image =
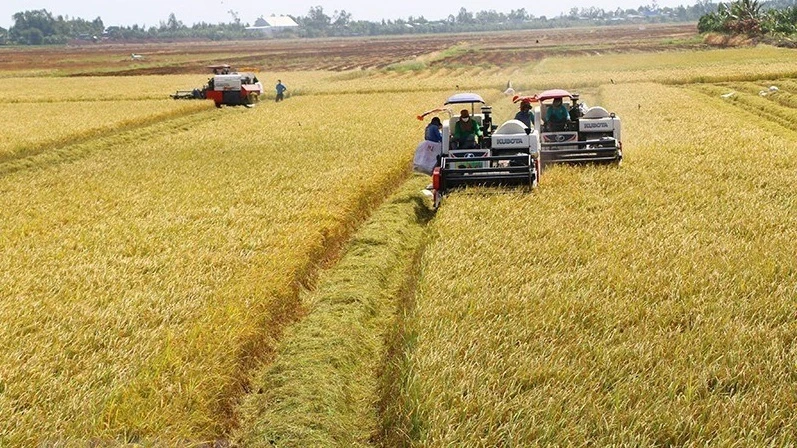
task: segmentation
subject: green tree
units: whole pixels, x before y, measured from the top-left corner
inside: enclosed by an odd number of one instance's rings
[[[352,15],[344,10],[338,11],[336,10],[333,15],[331,24],[336,27],[345,27],[349,25],[352,19]]]
[[[42,31],[37,28],[31,27],[33,28],[28,28],[20,32],[20,43],[31,45],[40,45],[44,43],[44,39],[45,37]]]
[[[166,24],[166,28],[171,31],[175,31],[185,27],[184,25],[181,21],[177,20],[177,19],[174,13],[170,13]]]
[[[461,7],[456,17],[456,22],[460,24],[469,24],[474,22],[474,18],[473,13],[469,12],[465,7]]]
[[[13,41],[23,44],[34,45],[38,45],[44,43],[46,37],[55,35],[55,19],[51,13],[45,9],[14,13],[13,17],[14,24],[9,31],[10,36]]]
[[[516,22],[522,22],[528,19],[529,17],[528,13],[526,12],[525,8],[521,8],[517,10],[511,10],[508,16],[508,20]]]

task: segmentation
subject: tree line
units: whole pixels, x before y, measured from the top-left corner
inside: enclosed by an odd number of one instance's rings
[[[291,17],[300,25],[300,29],[291,33],[301,37],[318,37],[364,35],[431,33],[509,30],[552,28],[594,25],[611,25],[642,22],[647,23],[680,22],[697,21],[703,15],[717,8],[717,4],[709,0],[700,0],[693,6],[666,7],[660,8],[655,0],[651,4],[633,9],[621,9],[607,10],[595,7],[585,8],[572,8],[569,12],[555,17],[537,16],[523,8],[512,10],[508,13],[491,10],[472,12],[463,7],[455,14],[448,15],[445,19],[431,21],[422,16],[385,20],[378,22],[351,19],[351,14],[345,11],[334,11],[332,15],[327,15],[321,6],[311,8],[306,16]]]
[[[760,3],[756,0],[736,0],[731,3],[715,3],[710,0],[699,0],[692,6],[661,7],[653,0],[651,4],[633,9],[572,8],[569,12],[555,17],[537,16],[523,8],[512,10],[508,13],[491,10],[472,12],[463,7],[443,20],[428,20],[422,16],[378,21],[354,20],[351,14],[343,10],[327,14],[321,6],[311,7],[305,16],[290,16],[300,27],[271,33],[272,37],[325,37],[508,30],[607,25],[631,23],[698,22],[700,31],[735,32],[774,32],[794,34],[797,21],[797,0],[776,0]],[[53,14],[45,9],[15,13],[13,17],[13,25],[7,30],[0,28],[0,44],[36,45],[49,44],[63,44],[74,40],[91,41],[129,41],[181,39],[236,40],[262,38],[260,33],[247,29],[249,24],[243,22],[235,11],[229,10],[230,22],[214,24],[204,23],[186,25],[173,14],[156,26],[106,26],[100,17],[90,20]],[[267,21],[261,16],[254,25],[262,25]]]
[[[784,0],[761,3],[757,0],[736,0],[727,4],[723,3],[719,4],[716,10],[701,17],[698,23],[698,31],[703,32],[715,32],[729,34],[742,34],[750,36],[771,36],[777,38],[785,38],[797,34],[797,5],[795,0]]]

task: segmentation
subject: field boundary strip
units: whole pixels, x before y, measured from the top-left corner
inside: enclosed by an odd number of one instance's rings
[[[728,82],[741,82],[764,81],[781,78],[797,78],[797,70],[791,70],[787,71],[770,73],[764,73],[758,74],[753,72],[735,75],[699,75],[690,77],[680,80],[667,80],[655,81],[664,85],[679,86],[688,86],[696,84],[714,84]]]
[[[426,221],[423,238],[405,272],[404,281],[399,290],[395,300],[397,307],[391,327],[385,340],[386,351],[379,376],[379,401],[377,407],[379,422],[378,432],[372,438],[374,446],[405,446],[412,440],[417,439],[415,432],[421,430],[424,423],[418,415],[405,412],[411,408],[411,398],[402,393],[403,385],[408,384],[408,373],[412,371],[408,354],[412,352],[417,338],[417,330],[413,316],[415,312],[417,292],[423,270],[422,258],[434,235],[429,230]]]
[[[27,150],[18,153],[0,157],[0,177],[25,169],[40,168],[76,159],[78,154],[84,155],[97,147],[86,148],[92,142],[104,142],[107,147],[115,146],[116,142],[106,140],[118,137],[124,141],[124,136],[132,132],[150,128],[154,131],[136,135],[142,138],[148,138],[159,132],[154,130],[165,127],[172,128],[195,122],[201,119],[212,119],[215,109],[199,109],[197,110],[183,110],[166,112],[131,121],[118,127],[102,130],[89,130],[56,142],[47,142],[33,145]]]
[[[392,381],[384,381],[385,372],[396,371],[390,365],[403,354],[403,331],[394,324],[404,314],[406,297],[414,290],[420,257],[426,242],[426,225],[433,216],[428,202],[419,191],[428,180],[425,176],[414,176],[408,180],[374,212],[345,245],[344,254],[335,265],[320,273],[316,289],[303,294],[301,300],[309,313],[287,330],[274,361],[260,373],[253,389],[259,392],[247,396],[241,411],[243,423],[233,439],[245,447],[257,440],[270,440],[280,446],[368,446],[383,433],[384,410],[389,402]]]
[[[730,99],[724,100],[720,98],[720,95],[728,93],[729,88],[710,84],[701,84],[686,87],[690,90],[728,105],[741,112],[766,121],[792,132],[797,132],[797,112],[793,109],[753,94],[736,92]],[[793,116],[792,117],[784,116],[784,114]]]
[[[275,298],[275,302],[280,304],[282,318],[275,316],[265,328],[266,339],[277,341],[283,340],[285,327],[301,319],[304,313],[299,299],[302,292],[316,290],[322,270],[331,268],[339,263],[354,235],[382,204],[404,185],[411,174],[411,167],[408,163],[405,168],[393,170],[360,192],[352,207],[341,219],[337,230],[327,235],[324,244],[308,255],[306,263],[297,270],[289,282],[290,293],[280,294]],[[264,352],[261,348],[264,335],[259,333],[243,343],[244,350],[239,357],[239,363],[234,367],[236,379],[229,389],[232,393],[222,398],[221,413],[232,418],[225,423],[226,427],[225,435],[240,425],[234,420],[240,413],[235,410],[243,398],[238,392],[251,390],[252,370],[259,365],[270,365],[275,354],[274,347],[268,347]]]

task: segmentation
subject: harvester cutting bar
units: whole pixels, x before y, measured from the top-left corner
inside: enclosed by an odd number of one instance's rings
[[[174,94],[170,96],[174,99],[204,99],[204,96],[200,90],[194,90],[190,91],[178,91]]]
[[[579,148],[583,148],[592,149],[592,147],[599,147],[612,148],[617,149],[617,141],[613,138],[606,138],[600,139],[578,141],[552,142],[543,142],[541,145],[543,149],[547,147],[568,146],[573,146],[578,145]],[[587,148],[588,144],[591,148]]]
[[[546,142],[541,144],[541,157],[544,163],[567,162],[608,162],[615,161],[619,162],[622,156],[616,140],[613,137],[608,139],[602,139],[582,141],[558,142]]]
[[[536,167],[530,155],[526,154],[518,155],[458,158],[444,157],[441,161],[441,191],[467,185],[526,185],[532,187],[536,179]],[[457,167],[460,163],[465,166]]]

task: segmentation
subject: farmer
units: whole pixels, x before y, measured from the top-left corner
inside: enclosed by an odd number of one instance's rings
[[[566,123],[569,118],[569,111],[563,104],[562,98],[555,98],[552,105],[547,108],[546,112],[545,123],[548,129],[552,131],[564,129]]]
[[[571,106],[569,111],[570,121],[576,121],[583,116],[584,112],[584,108],[583,103],[579,103],[579,95],[574,93],[571,99]]]
[[[527,100],[523,100],[520,104],[520,111],[516,113],[515,118],[513,119],[523,122],[527,128],[532,128],[534,123],[534,117],[531,111],[531,103]]]
[[[433,117],[430,122],[425,129],[425,135],[424,140],[434,142],[442,142],[442,134],[440,128],[443,126],[439,117]]]
[[[476,148],[477,137],[482,135],[478,124],[473,120],[471,118],[467,109],[463,109],[460,114],[460,118],[456,123],[454,127],[453,141],[458,149],[469,149]]]
[[[281,102],[284,98],[284,93],[287,89],[287,87],[286,86],[282,84],[281,80],[278,79],[278,82],[276,86],[276,102]]]

